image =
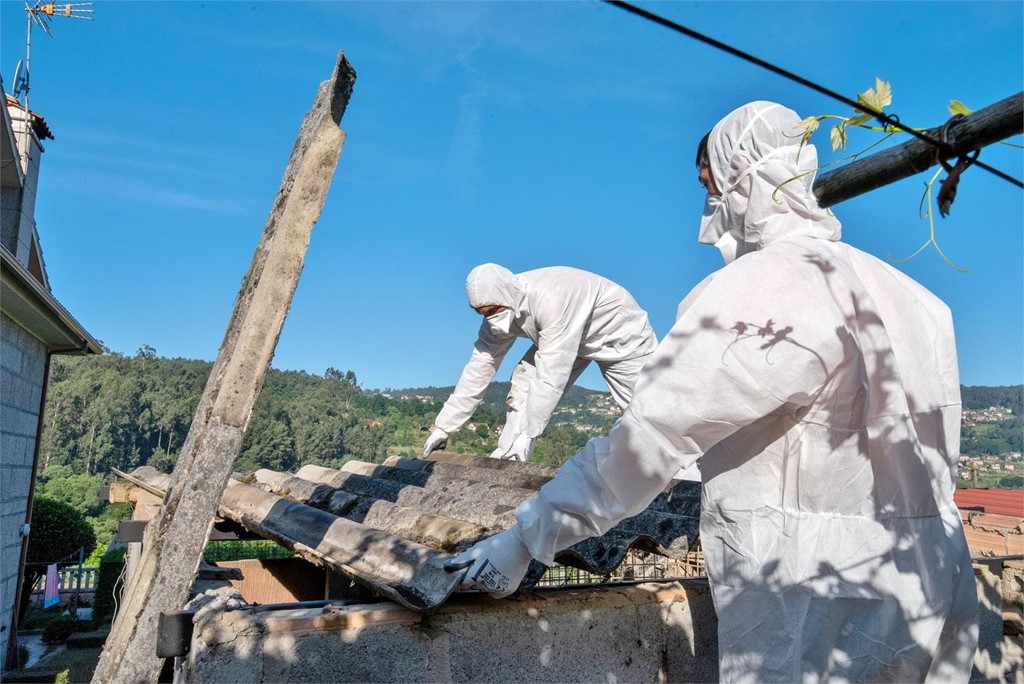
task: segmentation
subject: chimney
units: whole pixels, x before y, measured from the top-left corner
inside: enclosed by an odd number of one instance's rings
[[[38,185],[40,160],[44,150],[42,140],[54,138],[43,117],[25,109],[15,98],[5,94],[6,105],[3,109],[2,154],[3,173],[0,185],[2,196],[0,203],[0,243],[10,251],[36,278],[44,287],[49,288],[34,216],[34,210]]]

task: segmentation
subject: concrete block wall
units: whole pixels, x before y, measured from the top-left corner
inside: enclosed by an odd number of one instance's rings
[[[34,209],[36,202],[41,156],[44,150],[34,132],[26,131],[27,122],[21,108],[8,106],[8,110],[11,115],[16,144],[20,146],[27,143],[30,150],[27,167],[23,164],[24,159],[18,158],[23,167],[24,174],[24,186],[20,188],[4,187],[2,194],[2,216],[0,238],[2,244],[14,254],[18,261],[27,267],[35,230]]]
[[[611,588],[539,591],[522,598],[498,601],[483,596],[459,595],[427,617],[390,603],[263,611],[211,592],[201,597],[185,680],[193,683],[218,682],[604,682],[718,681],[717,624],[707,580],[685,580],[686,584],[653,584]]]
[[[718,681],[717,622],[706,578],[675,583],[533,592],[521,598],[497,601],[481,596],[457,595],[428,617],[389,602],[275,610],[249,606],[235,590],[208,591],[193,601],[195,629],[184,675],[192,683],[249,682],[706,682]],[[979,602],[979,644],[970,681],[1024,684],[1024,646],[1018,634],[1007,633],[1001,613],[1000,573],[1003,561],[975,564]]]
[[[17,257],[19,237],[21,231],[22,219],[21,207],[22,189],[18,187],[3,186],[0,192],[0,243]]]
[[[5,315],[0,315],[0,631],[0,668],[4,657],[11,627],[22,543],[22,528],[24,524],[33,472],[33,460],[37,435],[39,410],[43,391],[46,354],[46,346]]]

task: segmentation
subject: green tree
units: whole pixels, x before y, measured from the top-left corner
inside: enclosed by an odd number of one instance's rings
[[[124,558],[127,547],[122,547],[106,551],[101,557],[98,563],[99,573],[95,590],[95,596],[93,612],[93,619],[95,624],[102,624],[108,622],[113,615],[117,605],[123,585]]]
[[[285,409],[295,442],[296,465],[312,462],[329,462],[341,458],[344,452],[344,435],[346,430],[354,425],[355,421],[351,416],[351,400],[356,392],[353,387],[339,379],[321,381],[311,376],[308,388],[289,400]]]
[[[151,455],[146,464],[147,465],[154,468],[160,472],[167,474],[172,473],[177,462],[177,458],[169,454],[161,448],[157,448]]]
[[[568,425],[549,426],[539,439],[538,438],[532,460],[536,462],[550,464],[559,466],[578,452],[586,444],[587,435]]]
[[[372,421],[368,423],[356,425],[346,432],[345,439],[345,454],[361,460],[379,463],[387,458],[387,450],[394,428],[379,421]]]
[[[290,470],[295,462],[295,443],[289,427],[285,422],[276,420],[266,421],[251,424],[244,438],[241,453],[236,462],[236,469],[243,471],[252,471],[262,468],[284,471]]]
[[[982,386],[962,386],[961,391],[963,407],[978,410],[995,406],[1008,408],[1018,417],[1024,415],[1024,385],[1016,385],[1012,386],[998,386],[994,387]]]
[[[140,443],[142,439],[138,429],[138,420],[143,408],[142,396],[144,387],[138,375],[132,372],[132,367],[123,357],[119,357],[113,367],[103,369],[85,379],[91,383],[89,400],[81,414],[82,427],[81,432],[85,439],[84,452],[85,473],[104,472],[111,467],[129,470],[139,465],[141,458]]]
[[[99,557],[105,554],[116,533],[119,522],[125,520],[130,520],[132,516],[132,510],[130,505],[126,503],[112,503],[105,506],[101,513],[97,516],[86,519],[93,529],[97,543],[86,565],[93,565],[99,561]]]
[[[100,492],[104,484],[104,477],[100,475],[87,475],[83,473],[75,473],[70,466],[61,465],[48,468],[39,473],[36,491],[38,495],[68,504],[83,515],[89,516],[98,515],[106,503],[100,499]]]
[[[32,592],[28,589],[46,572],[46,565],[54,563],[68,565],[78,563],[78,552],[81,548],[86,556],[90,554],[96,543],[95,533],[82,514],[69,504],[42,496],[36,496],[33,502],[31,524],[25,570],[25,586],[19,611],[19,619],[23,618]]]

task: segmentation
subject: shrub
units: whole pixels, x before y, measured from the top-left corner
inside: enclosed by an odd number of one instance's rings
[[[46,626],[43,632],[41,639],[42,643],[47,644],[52,644],[63,643],[76,630],[77,624],[77,620],[73,617],[69,615],[62,615],[60,619],[54,621]]]
[[[48,625],[60,619],[65,610],[59,606],[53,606],[49,608],[34,607],[25,614],[18,623],[19,632],[25,632],[45,629]]]
[[[290,558],[295,555],[286,548],[275,542],[268,540],[242,540],[240,541],[215,541],[208,544],[204,554],[205,562],[229,561],[249,559],[267,559]]]
[[[125,563],[124,559],[127,547],[110,548],[99,561],[99,572],[94,596],[93,615],[93,622],[98,625],[113,617],[117,607],[120,594],[123,588],[123,574]]]

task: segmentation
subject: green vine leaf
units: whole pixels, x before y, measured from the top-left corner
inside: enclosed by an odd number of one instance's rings
[[[971,114],[973,110],[972,110],[967,107],[959,100],[951,100],[948,108],[951,115],[955,115],[959,114],[965,116]]]
[[[858,102],[878,112],[883,111],[885,107],[891,104],[892,98],[891,86],[889,82],[881,80],[880,78],[876,77],[874,90],[870,88],[862,93],[858,94]]]
[[[852,126],[859,126],[870,121],[873,117],[868,114],[861,114],[856,116],[848,118],[846,121],[846,124]]]
[[[802,146],[810,142],[811,138],[819,127],[820,123],[820,119],[815,116],[811,116],[804,119],[798,124],[798,128],[802,130],[800,146]]]
[[[845,122],[840,124],[833,126],[830,133],[830,138],[832,150],[841,149],[845,150],[846,142],[847,138],[846,133]]]

